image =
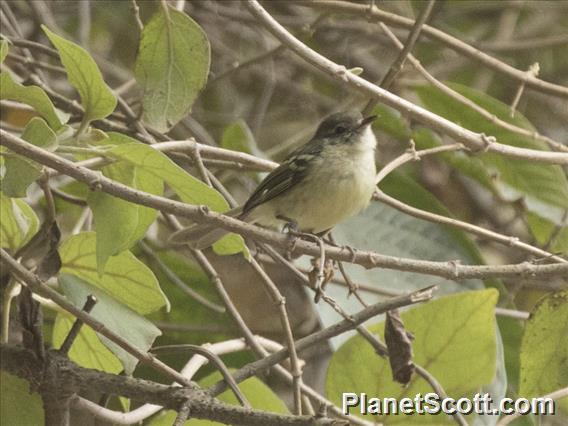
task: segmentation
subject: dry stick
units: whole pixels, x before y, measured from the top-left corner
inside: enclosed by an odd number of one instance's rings
[[[189,286],[170,268],[163,262],[150,246],[144,242],[142,240],[139,245],[145,255],[155,262],[162,271],[180,290],[200,304],[218,313],[225,313],[226,309],[222,306],[210,301],[194,290]]]
[[[100,190],[124,200],[156,209],[182,217],[186,217],[200,223],[206,222],[243,235],[283,248],[289,248],[289,237],[284,234],[261,228],[209,210],[206,206],[193,206],[137,190],[110,179],[97,172],[76,165],[72,162],[31,144],[5,131],[0,128],[0,143],[11,150],[30,159],[55,169],[79,181],[87,184],[93,190]],[[455,280],[474,278],[486,279],[490,278],[519,277],[531,276],[538,277],[561,276],[568,273],[568,263],[560,263],[545,265],[535,265],[527,262],[516,264],[490,266],[486,265],[462,265],[455,261],[440,262],[410,259],[384,255],[372,252],[338,247],[326,247],[326,257],[357,264],[370,268],[378,267],[429,274]],[[314,256],[321,254],[318,245],[307,241],[297,241],[292,252]]]
[[[504,74],[519,82],[526,81],[526,85],[532,89],[568,99],[568,88],[532,77],[528,77],[525,72],[517,69],[438,29],[424,24],[422,31],[422,35],[439,42],[459,53],[483,64],[494,71]],[[297,3],[297,5],[320,9],[323,9],[328,12],[345,13],[360,16],[372,20],[380,21],[398,28],[412,29],[414,25],[414,20],[381,10],[376,7],[369,8],[368,5],[351,3],[343,1],[326,0],[304,1]]]
[[[83,322],[81,319],[77,318],[73,324],[63,343],[62,344],[59,349],[59,352],[66,354],[68,353],[74,341],[78,335],[83,324]],[[90,312],[97,302],[96,297],[92,295],[88,295],[84,305],[82,309],[85,313],[90,313]]]
[[[174,422],[172,426],[183,426],[188,419],[190,414],[190,406],[189,402],[185,402],[187,403],[182,404],[177,414]]]
[[[526,81],[521,82],[517,91],[514,98],[510,108],[510,117],[514,117],[517,106],[524,91],[525,85],[526,85]],[[540,66],[539,66],[538,62],[530,66],[527,71],[527,75],[535,77],[537,76],[540,70]]]
[[[60,307],[88,325],[95,331],[107,338],[116,344],[143,363],[147,364],[183,386],[191,386],[191,382],[186,379],[179,373],[157,359],[149,353],[142,351],[120,336],[109,329],[103,324],[84,311],[78,308],[57,292],[42,281],[34,274],[25,268],[4,250],[0,248],[0,258],[2,262],[13,275],[20,281],[26,285],[35,293],[54,302]]]
[[[211,361],[220,372],[229,387],[235,395],[242,406],[250,408],[251,406],[244,394],[240,390],[237,383],[234,380],[229,370],[223,361],[220,356],[205,347],[192,344],[182,344],[178,345],[171,345],[152,348],[151,352],[155,354],[166,353],[184,353],[188,352],[192,353],[196,353]]]
[[[294,414],[298,415],[302,414],[301,390],[302,380],[302,374],[299,364],[299,360],[294,343],[294,339],[290,323],[286,309],[286,300],[282,295],[272,280],[254,258],[250,258],[250,264],[260,278],[271,298],[273,302],[278,307],[281,324],[285,335],[286,345],[290,355],[290,370],[293,380],[293,388]]]
[[[131,0],[131,6],[132,12],[134,16],[136,24],[140,33],[140,35],[143,31],[144,27],[140,17],[140,14],[139,7],[136,0]]]
[[[419,38],[420,33],[430,14],[435,3],[435,0],[429,0],[428,2],[416,20],[412,29],[408,35],[404,45],[399,54],[380,83],[379,86],[386,90],[389,90],[395,78],[401,70],[408,56],[411,52]],[[369,114],[377,103],[375,98],[371,98],[362,113],[365,115]]]
[[[482,107],[438,80],[423,67],[420,62],[410,53],[407,58],[412,65],[428,82],[448,96],[475,111],[492,123],[514,133],[547,143],[550,147],[559,151],[563,151],[568,152],[568,147],[561,143],[553,140],[551,138],[541,135],[537,132],[519,127],[500,119],[495,115],[486,110]],[[382,30],[398,49],[402,49],[403,45],[396,36],[384,23],[380,22],[379,26]]]

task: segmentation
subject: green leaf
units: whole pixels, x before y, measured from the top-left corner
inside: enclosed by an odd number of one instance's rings
[[[149,321],[104,292],[79,278],[71,275],[61,274],[59,278],[59,282],[67,298],[77,307],[82,307],[90,294],[97,298],[97,302],[90,314],[108,328],[125,339],[132,345],[145,353],[151,347],[156,337],[162,334],[160,330]],[[122,363],[126,374],[131,375],[138,361],[138,360],[123,349],[103,336],[98,335],[102,343],[118,357]],[[135,298],[139,295],[135,293],[131,293],[130,297]]]
[[[35,425],[44,424],[44,416],[43,405],[39,394],[31,391],[29,383],[25,380],[4,371],[0,371],[0,424],[5,425]]]
[[[116,106],[117,102],[116,98],[104,81],[100,71],[95,62],[88,52],[76,44],[65,39],[50,31],[46,26],[42,25],[42,28],[52,43],[57,49],[60,55],[61,61],[67,72],[69,81],[77,90],[81,98],[81,102],[85,112],[83,119],[84,123],[99,119],[105,118],[113,112]]]
[[[14,81],[8,73],[2,72],[0,75],[0,99],[7,99],[12,100],[26,104],[35,109],[48,123],[51,128],[56,131],[60,129],[66,119],[62,121],[65,115],[58,113],[53,104],[45,92],[40,88],[36,86],[24,86]]]
[[[224,130],[221,141],[221,147],[235,151],[244,152],[250,154],[256,154],[257,152],[255,140],[250,129],[244,120],[240,119],[228,125]]]
[[[157,216],[157,210],[123,200],[102,192],[92,192],[87,199],[88,203],[92,210],[95,222],[97,239],[97,263],[100,274],[103,270],[108,258],[117,254],[131,247],[144,236],[149,226],[153,223]],[[119,161],[103,168],[104,175],[112,179],[127,185],[132,188],[158,195],[163,195],[163,181],[142,168],[123,161]],[[112,142],[117,142],[116,138]]]
[[[540,246],[544,246],[550,243],[550,251],[564,255],[568,254],[568,226],[563,226],[558,229],[558,226],[543,218],[535,214],[529,213],[527,216],[527,221],[532,234]]]
[[[6,197],[3,193],[0,193],[0,247],[15,251],[30,240],[39,228],[39,221],[36,215],[30,206],[26,204],[23,200]]]
[[[42,168],[38,164],[23,157],[15,154],[6,156],[5,161],[6,172],[1,181],[1,187],[3,192],[10,197],[26,197],[26,191],[30,184],[40,177]],[[52,131],[44,120],[38,117],[34,117],[27,124],[21,136],[21,138],[37,146],[51,151],[57,146],[57,139],[56,134]]]
[[[143,119],[147,124],[161,132],[166,131],[189,113],[191,107],[201,89],[205,86],[210,66],[210,46],[205,33],[198,24],[185,14],[168,7],[161,7],[143,29],[135,69],[135,77],[144,89],[143,105]]]
[[[251,404],[252,408],[269,412],[285,414],[289,413],[283,401],[267,386],[261,381],[255,377],[252,377],[238,384],[239,388]],[[148,426],[170,426],[174,421],[176,417],[176,412],[172,411],[165,411],[152,419]],[[222,379],[222,375],[217,371],[201,380],[197,383],[203,388],[207,388]],[[220,401],[233,405],[239,405],[238,401],[234,394],[231,390],[227,390],[217,397]],[[189,426],[206,426],[221,425],[221,423],[199,419],[192,419],[185,422],[184,425]]]
[[[461,293],[441,298],[412,308],[401,314],[406,329],[414,335],[414,361],[425,368],[438,380],[449,396],[456,398],[477,392],[480,387],[491,382],[494,378],[496,366],[496,342],[494,310],[499,293],[493,289]],[[418,393],[424,394],[432,391],[430,384],[415,374],[409,385],[405,389],[393,381],[388,361],[378,356],[369,343],[358,335],[353,337],[340,347],[333,356],[328,370],[326,392],[329,399],[341,406],[342,392],[366,393],[371,396],[393,397],[399,400],[403,397],[413,398]],[[429,416],[389,416],[388,423],[411,424],[433,422]],[[372,333],[383,335],[384,323],[368,327]],[[444,418],[436,417],[436,424],[444,424]],[[372,421],[385,422],[385,418],[373,417]],[[446,417],[446,423],[451,421]]]
[[[9,49],[8,42],[5,40],[1,40],[0,43],[0,65],[4,61],[8,53]]]
[[[117,374],[123,370],[122,362],[102,343],[96,333],[89,326],[83,325],[68,354],[70,359],[79,365],[86,368],[95,369],[113,374]],[[52,342],[54,347],[59,348],[68,334],[75,320],[74,316],[64,313],[58,313],[56,317],[53,329]]]
[[[537,397],[564,388],[568,386],[568,345],[565,340],[568,335],[568,289],[545,297],[538,302],[526,324],[520,353],[521,365],[519,395],[525,397]],[[568,410],[568,400],[564,399],[557,402],[563,409]]]
[[[513,160],[504,156],[492,153],[486,153],[477,155],[493,178],[501,197],[510,201],[523,199],[529,211],[549,220],[556,224],[561,224],[564,212],[568,207],[568,179],[560,166],[539,164],[534,162],[517,159]],[[544,143],[513,133],[494,124],[476,112],[430,86],[418,86],[416,91],[424,105],[430,110],[471,130],[495,137],[501,143],[519,147],[540,150],[549,149]],[[518,112],[513,119],[509,115],[509,106],[483,93],[462,85],[450,83],[450,87],[462,94],[502,120],[526,129],[534,130],[529,121]]]
[[[411,132],[407,121],[403,118],[399,112],[385,105],[379,104],[373,109],[373,114],[378,116],[377,120],[374,121],[372,126],[375,131],[379,130],[407,144],[411,136]]]
[[[124,251],[117,255],[109,258],[102,276],[98,274],[96,255],[96,237],[95,232],[84,232],[71,237],[62,244],[59,251],[61,256],[62,266],[61,272],[74,275],[101,289],[111,296],[140,314],[147,314],[169,304],[161,290],[158,282],[152,271],[139,260],[130,251]]]

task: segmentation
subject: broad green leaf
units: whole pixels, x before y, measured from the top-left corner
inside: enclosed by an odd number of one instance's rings
[[[30,240],[39,228],[39,221],[36,215],[30,206],[26,204],[23,200],[6,197],[3,193],[0,192],[0,247],[15,251]]]
[[[36,163],[18,155],[13,155],[5,156],[5,164],[6,172],[1,181],[1,187],[3,192],[10,197],[25,197],[27,188],[32,183],[41,176],[41,166]],[[38,117],[34,117],[27,124],[21,136],[21,138],[39,147],[49,150],[53,150],[57,144],[57,136],[44,120]]]
[[[109,143],[117,143],[117,146],[109,150],[108,154],[142,169],[157,179],[165,181],[176,193],[182,201],[191,204],[205,204],[213,210],[220,212],[228,211],[229,207],[224,198],[214,189],[185,172],[164,154],[144,144],[138,142],[124,135],[111,132],[109,136]],[[235,234],[224,238],[213,246],[219,254],[233,254],[241,252],[248,253],[242,237]],[[127,141],[133,143],[125,143]]]
[[[488,384],[493,380],[496,369],[496,342],[494,309],[498,298],[498,293],[494,288],[480,291],[466,292],[444,297],[412,308],[401,314],[405,327],[415,338],[413,342],[414,358],[415,363],[425,368],[438,380],[449,396],[456,398],[477,392],[481,386]],[[357,394],[364,392],[371,396],[393,397],[399,400],[403,397],[413,398],[418,393],[424,394],[432,391],[430,385],[420,377],[415,374],[409,385],[405,388],[393,381],[388,361],[378,356],[369,343],[357,335],[341,346],[333,356],[328,371],[326,386],[327,397],[341,406],[342,393],[348,390]],[[443,424],[452,422],[447,418],[428,416],[389,416],[388,423],[401,423],[405,424],[426,423]],[[370,332],[383,336],[384,322],[369,327]],[[387,419],[373,416],[372,421],[383,421]]]
[[[287,414],[289,412],[284,403],[270,388],[254,376],[238,384],[239,388],[251,404],[252,408],[275,413]],[[165,411],[152,419],[148,426],[167,426],[172,425],[176,417],[176,412],[172,411]],[[203,388],[207,388],[222,379],[222,375],[217,371],[201,380],[197,383]],[[220,401],[233,405],[239,405],[238,401],[231,390],[227,390],[217,397]],[[185,422],[184,425],[189,426],[206,426],[221,425],[221,423],[199,419],[192,419]]]
[[[533,311],[526,325],[522,343],[520,356],[521,362],[520,384],[519,395],[525,397],[537,397],[564,388],[568,387],[568,345],[566,341],[568,334],[568,289],[544,297],[537,305]],[[557,402],[563,409],[568,410],[568,400],[564,399]]]
[[[88,197],[87,201],[93,212],[95,223],[97,239],[97,263],[100,274],[104,271],[104,267],[109,257],[117,254],[131,247],[144,236],[149,226],[153,223],[157,216],[157,211],[153,209],[123,200],[102,192],[92,192]],[[158,195],[163,195],[163,181],[140,167],[134,166],[124,161],[120,161],[103,168],[103,172],[107,177],[127,185],[132,188]]]
[[[42,25],[42,28],[52,43],[57,49],[60,55],[61,61],[67,72],[69,81],[77,90],[81,98],[81,102],[85,112],[83,119],[84,122],[88,122],[106,117],[114,111],[117,101],[111,90],[106,84],[95,62],[88,52],[76,44],[61,37],[49,30],[46,26]]]
[[[58,113],[53,104],[45,92],[40,87],[34,86],[24,86],[14,81],[8,73],[2,72],[0,75],[0,99],[7,99],[12,100],[26,104],[32,107],[40,115],[46,120],[51,128],[56,131],[60,129],[65,121],[61,120],[66,116]]]
[[[148,320],[96,287],[81,279],[71,275],[61,274],[59,278],[59,282],[67,298],[78,307],[82,307],[90,294],[97,298],[97,302],[90,314],[108,328],[119,335],[141,351],[146,352],[152,345],[156,337],[161,334],[160,330]],[[103,344],[119,358],[127,375],[132,374],[138,360],[123,349],[103,336],[98,335]],[[131,293],[130,298],[137,298],[137,293]]]
[[[495,177],[495,185],[504,199],[512,201],[523,198],[529,211],[560,225],[564,212],[568,207],[568,179],[560,166],[541,164],[525,160],[515,159],[492,153],[486,153],[477,155],[491,175]],[[420,86],[415,89],[423,104],[429,109],[471,130],[495,137],[501,143],[519,147],[540,150],[548,150],[544,143],[516,134],[497,126],[477,113],[430,86]],[[459,84],[449,84],[452,88],[484,108],[502,120],[526,129],[533,130],[532,124],[518,112],[513,119],[509,115],[509,106],[483,93]]]
[[[3,63],[8,53],[9,49],[8,42],[5,40],[1,40],[0,43],[0,63]]]
[[[568,226],[566,225],[559,228],[549,221],[535,214],[529,213],[527,216],[527,221],[532,234],[535,238],[539,245],[544,246],[550,243],[550,251],[564,255],[568,254]]]
[[[41,398],[38,393],[33,392],[29,384],[26,380],[1,370],[0,373],[0,424],[5,425],[35,425],[44,424],[44,412]]]
[[[96,333],[88,325],[83,325],[69,352],[69,358],[82,367],[104,371],[113,374],[117,374],[123,370],[122,362],[102,343]],[[56,317],[53,329],[52,342],[54,347],[59,348],[65,339],[75,321],[74,317],[66,313],[58,313]]]
[[[223,132],[221,140],[221,147],[235,151],[244,152],[250,154],[256,154],[257,152],[256,144],[254,138],[250,129],[244,120],[237,120],[226,127]]]
[[[130,252],[126,250],[113,257],[109,258],[102,276],[98,274],[96,255],[96,232],[84,232],[71,237],[62,244],[59,250],[62,262],[61,272],[74,275],[101,289],[114,298],[140,314],[147,314],[169,304],[161,290],[158,282],[152,271],[139,260]]]
[[[378,130],[383,132],[402,142],[408,143],[411,136],[411,132],[408,124],[405,119],[401,116],[399,112],[382,104],[378,104],[373,110],[373,114],[378,116],[372,126],[375,131]]]
[[[165,132],[190,112],[192,105],[201,89],[205,86],[210,66],[210,45],[205,33],[198,24],[185,14],[168,7],[161,7],[143,29],[135,69],[135,77],[144,89],[143,105],[143,119],[147,124],[161,132]]]

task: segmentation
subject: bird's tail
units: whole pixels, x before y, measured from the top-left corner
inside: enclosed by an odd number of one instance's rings
[[[181,244],[187,244],[196,249],[201,250],[209,247],[229,233],[231,232],[222,228],[217,225],[205,224],[196,224],[180,230],[172,234],[169,239],[169,242],[176,245]],[[247,218],[242,216],[242,207],[237,207],[223,214],[233,217],[238,217],[243,220]]]

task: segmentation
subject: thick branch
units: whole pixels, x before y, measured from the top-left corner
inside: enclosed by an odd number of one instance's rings
[[[188,388],[169,386],[131,377],[115,375],[84,368],[78,366],[56,351],[49,351],[47,355],[49,365],[58,379],[60,389],[75,393],[97,391],[103,393],[110,393],[158,405],[178,411],[187,405],[192,417],[211,420],[233,425],[272,425],[276,426],[299,425],[336,425],[341,423],[335,419],[284,415],[249,409],[223,403],[213,398],[195,385]],[[34,383],[41,382],[45,371],[46,364],[37,359],[32,352],[10,345],[0,345],[1,369]]]

